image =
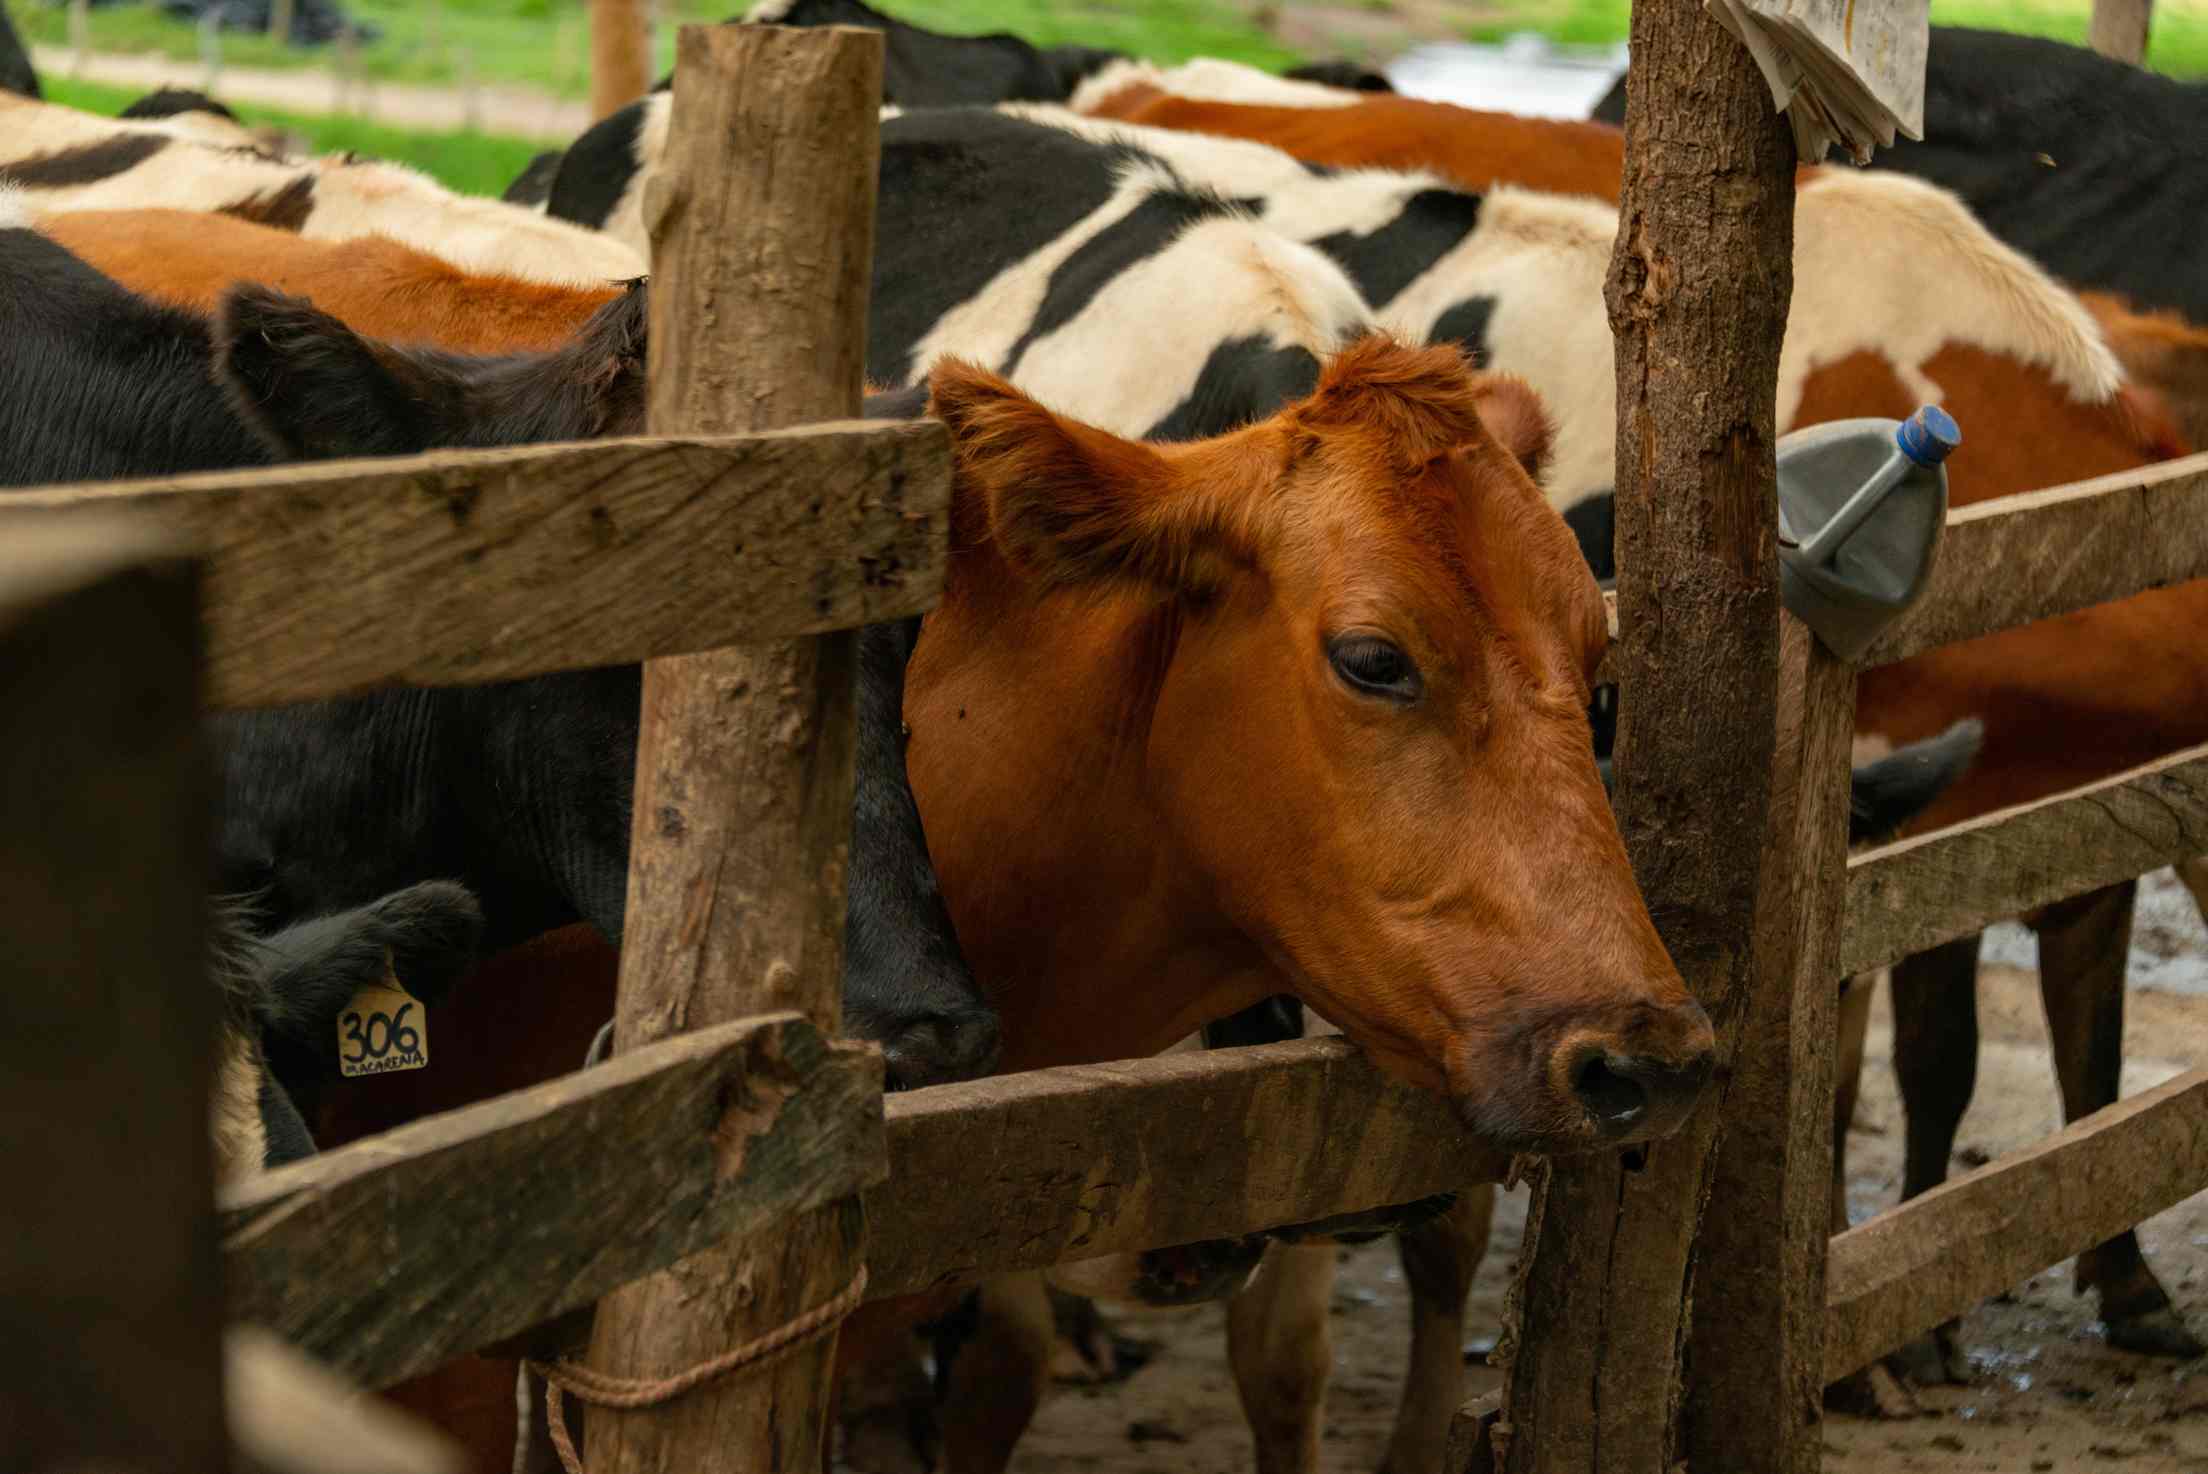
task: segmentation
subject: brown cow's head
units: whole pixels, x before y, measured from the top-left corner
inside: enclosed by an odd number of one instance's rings
[[[1532,480],[1550,433],[1538,400],[1518,379],[1470,372],[1457,351],[1368,340],[1339,355],[1310,397],[1269,420],[1212,441],[1138,445],[1053,414],[992,375],[955,363],[935,370],[934,405],[955,439],[959,558],[946,618],[982,559],[1032,602],[1028,611],[993,610],[981,635],[960,624],[946,640],[1058,638],[1060,663],[1083,661],[1082,636],[1051,635],[1051,609],[1125,626],[1150,655],[1106,661],[1066,686],[1111,707],[1117,766],[1138,772],[1117,825],[1142,825],[1160,857],[1146,892],[1202,891],[1220,930],[1236,931],[1288,985],[1399,1076],[1454,1096],[1473,1128],[1522,1145],[1556,1147],[1664,1133],[1682,1121],[1712,1065],[1713,1031],[1674,968],[1643,907],[1593,759],[1584,707],[1607,638],[1601,601],[1572,536]],[[988,952],[995,918],[952,897],[962,938]],[[1095,828],[1069,797],[1035,794],[1070,838]],[[1016,926],[1041,927],[1046,901],[1030,895],[1007,914]],[[1112,846],[1086,836],[1103,891]],[[1127,978],[1124,1007],[1151,1006],[1136,990],[1172,984]],[[937,734],[915,722],[915,766]],[[946,843],[964,844],[959,815],[945,815]],[[940,853],[950,894],[962,860]],[[1010,731],[998,714],[975,711],[976,724]],[[913,677],[928,682],[926,638]]]

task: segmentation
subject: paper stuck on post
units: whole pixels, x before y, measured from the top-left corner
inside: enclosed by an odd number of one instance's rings
[[[1897,132],[1914,140],[1922,137],[1923,89],[1929,33],[1927,0],[1704,0],[1711,13],[1746,46],[1770,86],[1775,107],[1789,118],[1802,162],[1820,162],[1837,143],[1858,163],[1868,163],[1874,146],[1891,146]]]

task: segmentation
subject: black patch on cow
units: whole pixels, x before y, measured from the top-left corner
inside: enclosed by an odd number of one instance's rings
[[[257,192],[238,202],[222,207],[219,212],[249,222],[293,233],[301,232],[314,210],[316,177],[310,173],[301,175],[277,189]]]
[[[268,464],[271,451],[231,410],[210,375],[212,347],[205,318],[136,297],[41,234],[21,229],[0,231],[0,448],[0,487],[140,477]]]
[[[234,287],[224,298],[216,317],[216,374],[241,414],[287,456],[316,459],[417,453],[435,447],[480,447],[586,439],[642,429],[647,301],[642,281],[594,313],[570,342],[550,352],[477,357],[365,339],[305,301],[261,286]]]
[[[1616,577],[1615,544],[1615,497],[1612,491],[1603,491],[1583,498],[1565,510],[1564,518],[1574,534],[1585,561],[1598,581],[1611,583]]]
[[[1489,357],[1485,334],[1497,300],[1490,296],[1476,296],[1457,303],[1443,312],[1428,331],[1427,340],[1434,343],[1455,342],[1475,367],[1485,367]]]
[[[1334,59],[1296,66],[1283,74],[1287,79],[1308,81],[1339,88],[1372,93],[1392,93],[1396,90],[1384,74],[1359,62],[1346,59]]]
[[[87,144],[0,164],[0,183],[13,184],[29,189],[57,189],[91,184],[127,172],[167,147],[171,140],[159,134],[120,134]]]
[[[938,108],[1015,101],[1063,102],[1082,78],[1124,54],[1083,47],[1061,47],[1045,52],[1008,33],[966,36],[931,32],[884,15],[857,0],[796,0],[773,23],[794,26],[846,25],[876,30],[884,33],[884,102],[910,108]]]
[[[1065,233],[1112,198],[1116,168],[1145,154],[1104,148],[1066,132],[986,111],[942,110],[907,114],[883,124],[877,231],[869,326],[868,376],[878,382],[903,383],[912,378],[911,350],[947,311],[977,295],[1001,271]],[[974,250],[977,227],[984,221],[996,250]]]
[[[1013,376],[1026,352],[1035,342],[1069,323],[1117,276],[1131,264],[1163,249],[1193,223],[1227,213],[1233,207],[1212,196],[1175,190],[1151,193],[1120,219],[1087,240],[1053,270],[1045,296],[1023,334],[1008,351],[999,372]]]
[[[505,202],[533,206],[546,204],[549,200],[554,181],[565,155],[563,150],[549,150],[536,155],[500,196]]]
[[[1341,265],[1371,306],[1381,309],[1467,237],[1477,225],[1481,202],[1480,195],[1432,188],[1410,196],[1394,219],[1368,234],[1337,233],[1310,242]]]
[[[167,118],[193,112],[205,112],[235,122],[240,121],[235,113],[225,105],[196,90],[177,88],[162,88],[134,101],[119,114],[119,118],[147,120]]]
[[[1620,73],[1606,93],[1598,100],[1589,116],[1592,120],[1623,126],[1628,73]]]
[[[1300,347],[1278,347],[1265,337],[1253,335],[1226,340],[1211,352],[1190,395],[1146,433],[1147,440],[1182,440],[1208,437],[1275,414],[1284,404],[1308,396],[1316,387],[1321,369],[1317,356]]]
[[[1206,1048],[1244,1047],[1302,1038],[1304,1028],[1303,1005],[1291,995],[1276,995],[1240,1012],[1204,1025],[1201,1031]]]
[[[639,173],[637,151],[648,107],[668,105],[646,97],[608,115],[579,136],[559,161],[547,194],[546,214],[601,230]]]
[[[272,1072],[264,1070],[260,1083],[257,1103],[264,1136],[263,1170],[271,1170],[316,1155],[317,1147],[296,1104]]]
[[[4,4],[0,4],[0,89],[34,99],[42,95],[35,69],[9,18]]]

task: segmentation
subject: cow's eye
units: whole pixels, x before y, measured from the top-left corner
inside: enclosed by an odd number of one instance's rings
[[[1328,645],[1329,660],[1338,677],[1357,692],[1407,704],[1416,701],[1422,692],[1422,679],[1416,664],[1397,644],[1383,637],[1366,633],[1338,637]]]

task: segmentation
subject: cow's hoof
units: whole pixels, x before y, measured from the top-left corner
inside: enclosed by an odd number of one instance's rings
[[[1910,1383],[1918,1386],[1969,1385],[1975,1378],[1975,1370],[1960,1345],[1959,1322],[1950,1320],[1900,1348],[1887,1359],[1889,1365]]]
[[[1908,1387],[1883,1363],[1874,1364],[1827,1387],[1824,1403],[1829,1410],[1861,1417],[1895,1421],[1919,1417],[1924,1410]]]
[[[2108,1318],[2104,1323],[2110,1345],[2132,1353],[2187,1360],[2208,1354],[2208,1345],[2192,1334],[2173,1308],[2164,1307],[2138,1314]]]

